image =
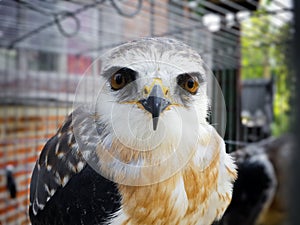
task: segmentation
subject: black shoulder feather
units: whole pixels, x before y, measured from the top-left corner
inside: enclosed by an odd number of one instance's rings
[[[85,160],[73,133],[73,126],[72,115],[70,115],[62,126],[55,135],[45,145],[35,166],[32,176],[30,188],[30,202],[29,213],[32,224],[54,225],[63,224],[100,224],[105,221],[115,212],[120,208],[120,198],[116,184],[106,179],[96,172]],[[82,121],[83,123],[84,117],[81,117]]]

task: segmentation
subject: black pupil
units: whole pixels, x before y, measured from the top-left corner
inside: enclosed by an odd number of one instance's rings
[[[187,87],[190,88],[190,89],[194,87],[194,81],[191,77],[187,82]]]
[[[116,84],[121,85],[123,83],[124,79],[122,75],[123,74],[116,74],[115,79]]]

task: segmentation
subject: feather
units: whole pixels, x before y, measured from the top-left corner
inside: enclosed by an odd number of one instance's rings
[[[231,200],[232,184],[236,178],[236,169],[232,158],[226,153],[224,141],[214,128],[206,122],[208,103],[206,91],[208,73],[199,54],[188,46],[178,41],[165,38],[147,38],[124,44],[106,53],[101,63],[101,74],[95,84],[99,85],[95,96],[86,96],[78,101],[74,110],[53,138],[49,140],[42,151],[33,172],[30,191],[30,206],[29,211],[32,224],[77,224],[92,225],[100,224],[123,225],[156,224],[207,225],[221,217]],[[178,81],[182,74],[191,74],[198,79],[197,85],[184,84],[188,79]],[[159,102],[168,102],[167,106],[160,109],[157,124],[153,129],[153,118]],[[89,82],[81,82],[77,90],[87,90]],[[117,68],[122,68],[118,75],[118,79],[112,79],[116,74],[109,74]],[[127,77],[124,71],[130,71],[131,80]],[[154,88],[161,91],[150,91]],[[147,104],[153,104],[148,109]]]
[[[238,168],[238,178],[234,185],[232,201],[220,222],[215,224],[226,225],[237,225],[241,224],[246,225],[252,225],[256,224],[265,225],[273,225],[280,224],[287,219],[287,207],[286,196],[288,180],[286,179],[289,177],[288,173],[289,163],[291,159],[291,152],[293,141],[291,135],[283,135],[282,137],[276,138],[269,138],[258,143],[252,144],[231,154],[233,158],[235,158]]]

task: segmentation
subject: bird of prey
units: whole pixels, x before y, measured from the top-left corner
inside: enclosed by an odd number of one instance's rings
[[[278,225],[287,224],[287,204],[287,198],[289,171],[293,145],[293,138],[289,135],[284,135],[278,138],[271,137],[258,143],[254,143],[244,148],[232,153],[231,156],[235,158],[238,169],[238,178],[234,184],[232,200],[223,217],[220,221],[214,224],[223,225]]]
[[[166,38],[145,38],[126,43],[111,50],[101,60],[101,71],[98,77],[99,81],[92,83],[97,90],[97,96],[92,96],[93,101],[76,107],[55,135],[47,143],[42,151],[34,169],[31,180],[29,213],[32,224],[73,224],[101,224],[124,225],[157,224],[208,225],[221,217],[231,200],[233,182],[237,175],[235,165],[231,157],[226,153],[224,141],[207,121],[208,102],[207,89],[208,70],[199,54],[188,46],[179,41]]]

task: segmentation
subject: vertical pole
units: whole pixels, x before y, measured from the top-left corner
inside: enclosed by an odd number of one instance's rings
[[[155,0],[150,0],[150,35],[153,37],[155,34]]]
[[[300,13],[299,15],[300,9],[300,1],[294,0],[294,23],[295,29],[293,43],[293,50],[294,48],[293,56],[294,70],[296,78],[296,98],[294,101],[296,121],[295,125],[293,128],[296,144],[294,150],[294,154],[292,158],[291,177],[291,184],[290,199],[291,203],[290,207],[291,219],[291,225],[300,225],[300,216],[299,211],[300,207],[300,193],[299,189],[300,185],[300,153],[300,141],[299,137],[300,131],[300,106],[299,102],[300,96],[300,65],[298,61],[300,56]]]
[[[242,106],[242,80],[242,75],[241,71],[242,67],[242,61],[241,50],[242,46],[241,42],[241,38],[237,38],[237,48],[239,48],[238,55],[236,63],[237,70],[236,68],[235,73],[235,111],[236,115],[235,124],[235,129],[234,138],[239,141],[242,140],[243,135],[242,132],[243,131],[242,126],[241,118]],[[240,23],[238,23],[238,29],[240,33],[241,35],[242,33],[242,27]]]
[[[24,66],[24,60],[22,60],[21,55],[21,51],[24,52],[24,50],[20,50],[17,46],[16,51],[16,69],[15,74],[17,78],[17,88],[19,89],[20,88],[19,84],[23,82],[22,81],[24,74],[24,70],[22,75],[21,70],[22,69],[24,69],[20,66]],[[16,9],[17,35],[19,35],[20,31],[20,24],[22,20],[23,15],[22,14],[22,10],[21,5],[17,3]],[[13,115],[11,115],[15,117],[14,124],[14,128],[18,131],[19,121],[19,111],[21,107],[18,104],[20,104],[21,103],[17,103],[17,105],[13,110],[14,110]],[[21,147],[21,142],[20,144],[18,132],[14,134],[15,141],[14,146],[15,144],[14,152],[15,156],[14,157],[14,161],[17,162],[21,159],[17,156],[17,149]],[[14,210],[15,210],[15,214],[14,215],[15,219],[15,223],[13,224],[17,225],[17,220],[16,218],[20,212],[20,210],[18,206],[16,206]],[[16,171],[17,170],[19,165],[17,163],[14,167],[14,171]],[[19,96],[12,96],[15,98],[19,99]],[[19,202],[19,198],[16,198],[16,201]],[[23,62],[22,63],[22,64],[19,63]],[[18,183],[14,184],[17,185],[17,184]]]

